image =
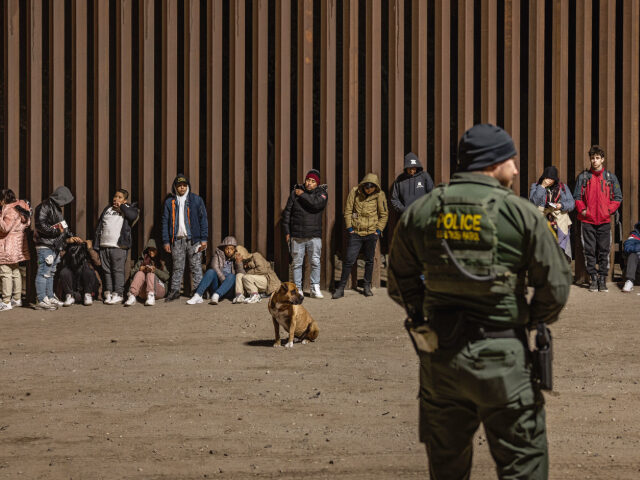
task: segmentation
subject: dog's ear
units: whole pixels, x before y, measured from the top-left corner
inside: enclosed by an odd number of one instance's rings
[[[284,283],[282,283],[279,290],[283,293],[287,293],[288,289],[287,285]]]

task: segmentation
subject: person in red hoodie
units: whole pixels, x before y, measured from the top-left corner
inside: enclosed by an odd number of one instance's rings
[[[589,291],[608,292],[606,279],[608,274],[611,239],[610,217],[618,208],[622,200],[622,195],[618,179],[615,175],[604,168],[605,152],[599,145],[593,145],[588,152],[592,168],[583,172],[578,176],[574,192],[575,206],[581,226],[582,239],[586,268],[591,280]]]

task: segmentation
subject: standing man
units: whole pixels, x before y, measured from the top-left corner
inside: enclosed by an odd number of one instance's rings
[[[208,225],[206,208],[204,202],[200,196],[190,192],[190,184],[185,174],[180,174],[174,179],[172,193],[165,201],[162,222],[162,235],[164,250],[172,255],[172,262],[173,266],[169,292],[165,300],[167,303],[180,297],[180,287],[184,272],[185,261],[189,261],[195,290],[202,279],[202,252],[207,248],[208,230]]]
[[[305,254],[309,255],[311,266],[311,290],[310,294],[312,298],[323,298],[320,288],[321,267],[322,231],[322,214],[328,202],[327,185],[320,185],[320,174],[318,170],[312,169],[306,174],[304,184],[295,184],[282,216],[282,223],[287,244],[290,245],[290,249],[293,260],[293,279],[299,291],[302,292],[302,270]]]
[[[64,218],[62,208],[72,202],[74,198],[70,190],[65,186],[60,186],[46,199],[36,207],[34,216],[35,222],[35,230],[34,237],[37,255],[37,271],[35,283],[37,302],[34,308],[41,310],[54,310],[64,304],[54,294],[53,286],[56,269],[61,257],[60,253],[68,243],[80,243],[82,239],[74,235],[70,230]]]
[[[605,151],[598,145],[593,145],[588,152],[592,168],[583,172],[578,176],[574,192],[575,206],[578,213],[577,217],[581,224],[581,233],[586,269],[591,279],[589,291],[609,292],[606,281],[608,275],[611,243],[611,217],[617,210],[622,200],[622,194],[617,177],[612,173],[604,169]]]
[[[425,338],[431,347],[420,350],[420,441],[426,443],[431,479],[469,479],[472,460],[472,438],[479,426],[483,423],[499,478],[546,479],[548,474],[548,455],[545,425],[544,399],[537,384],[532,379],[532,367],[525,326],[554,322],[568,297],[571,279],[569,267],[546,220],[532,204],[514,194],[509,188],[518,172],[513,159],[517,153],[511,137],[499,127],[483,123],[466,131],[459,144],[458,156],[462,170],[453,176],[450,184],[436,187],[431,194],[416,202],[404,213],[396,230],[390,253],[389,295],[404,307],[414,326],[426,324],[431,331]],[[526,278],[536,291],[528,305],[526,298]]]
[[[392,186],[391,197],[390,202],[393,209],[397,212],[401,214],[415,201],[431,191],[434,187],[433,181],[430,175],[423,168],[416,154],[412,152],[405,155],[403,172],[397,177]]]

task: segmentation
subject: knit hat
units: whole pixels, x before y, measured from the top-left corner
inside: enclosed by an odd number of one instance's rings
[[[509,134],[501,128],[497,126],[489,124],[479,124],[473,126],[464,133],[460,141],[458,149],[458,155],[461,171],[476,171],[507,160],[517,155],[515,145]]]
[[[312,169],[306,174],[305,179],[311,178],[315,180],[319,185],[320,181],[320,173],[319,171],[315,169]]]

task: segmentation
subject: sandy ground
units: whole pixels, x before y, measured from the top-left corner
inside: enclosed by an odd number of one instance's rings
[[[55,312],[39,312],[23,308],[0,314],[0,478],[51,479],[242,479],[247,478],[316,479],[324,478],[367,479],[428,478],[425,452],[417,437],[417,360],[402,327],[402,310],[391,302],[382,288],[370,299],[350,290],[340,301],[308,299],[304,303],[320,325],[319,341],[308,345],[296,344],[292,350],[272,348],[273,328],[265,303],[236,306],[227,301],[217,306],[158,303],[157,307],[75,306]],[[640,479],[640,364],[637,348],[640,297],[634,293],[626,295],[614,287],[607,295],[573,287],[570,303],[553,329],[556,341],[555,392],[546,396],[552,472],[553,479]],[[481,429],[477,435],[472,479],[496,478]]]

